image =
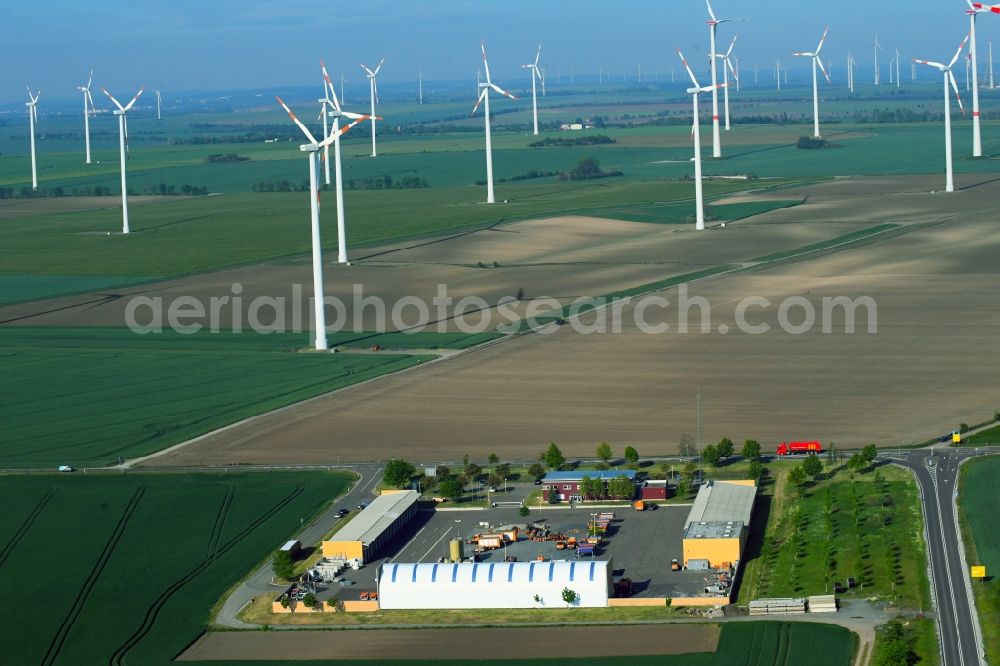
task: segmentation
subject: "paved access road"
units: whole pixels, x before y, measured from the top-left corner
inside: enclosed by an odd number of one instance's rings
[[[335,501],[315,520],[294,536],[304,544],[314,543],[321,539],[338,521],[334,514],[341,508],[352,509],[363,501],[370,501],[373,497],[373,492],[382,476],[383,466],[374,464],[330,467],[333,469],[353,472],[359,475],[359,479],[351,486],[348,492]],[[215,621],[220,625],[235,628],[252,628],[256,626],[241,622],[236,617],[240,610],[255,597],[263,593],[275,593],[285,586],[272,584],[272,565],[269,559],[240,584],[226,600]],[[275,544],[276,549],[282,544]]]
[[[895,463],[913,470],[919,485],[923,507],[932,579],[931,583],[938,617],[943,666],[976,666],[986,663],[983,653],[977,614],[974,606],[955,508],[960,462],[976,455],[975,450],[936,448],[883,455]]]

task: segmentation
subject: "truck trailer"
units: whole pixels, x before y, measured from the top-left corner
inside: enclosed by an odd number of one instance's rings
[[[824,450],[820,441],[802,441],[800,442],[782,442],[777,449],[777,456],[809,454],[821,454]]]

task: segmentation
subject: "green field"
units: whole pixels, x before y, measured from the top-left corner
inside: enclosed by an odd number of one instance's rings
[[[890,600],[904,608],[918,610],[930,608],[921,512],[917,488],[907,473],[889,466],[881,467],[875,472],[852,475],[839,465],[834,475],[809,486],[801,495],[784,479],[779,485],[781,490],[769,504],[769,526],[758,553],[749,560],[740,592],[740,603],[763,597],[803,596],[833,592],[834,583],[854,577],[859,587],[845,592],[844,597],[869,598],[874,596]],[[775,472],[787,476],[788,468]]]
[[[211,605],[254,563],[262,560],[307,519],[345,490],[350,476],[332,473],[236,473],[222,475],[8,476],[3,479],[5,510],[0,518],[0,588],[4,619],[0,626],[7,664],[167,664],[199,635],[207,626]]]
[[[0,400],[4,406],[4,418],[0,424],[0,467],[35,468],[62,465],[101,466],[153,452],[230,423],[322,393],[425,362],[430,356],[387,354],[317,354],[292,352],[309,344],[307,335],[180,334],[175,332],[140,336],[124,329],[34,329],[0,328],[0,355],[5,371],[0,379]],[[422,334],[410,336],[397,334],[385,340],[342,334],[330,342],[355,339],[354,345],[367,346],[376,342],[420,346],[460,347],[479,342],[487,336]]]
[[[1000,503],[1000,486],[996,483],[1000,473],[1000,457],[989,457],[969,461],[962,468],[959,490],[959,506],[967,557],[970,565],[986,565],[988,579],[973,584],[988,663],[1000,663],[1000,583],[997,578],[1000,573],[1000,533],[995,526],[996,508]]]

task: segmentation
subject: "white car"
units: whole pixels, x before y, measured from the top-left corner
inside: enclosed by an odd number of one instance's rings
[[[65,465],[61,465],[58,467],[58,471],[61,472],[66,473],[75,471],[75,469],[71,466]]]

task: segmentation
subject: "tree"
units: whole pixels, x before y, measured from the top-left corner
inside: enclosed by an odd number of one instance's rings
[[[303,603],[307,608],[314,609],[318,606],[318,600],[313,593],[307,593],[303,598]]]
[[[678,445],[679,454],[683,457],[692,457],[697,455],[697,452],[694,440],[687,434],[681,436]]]
[[[530,511],[528,506],[524,505],[522,505],[519,510],[519,515],[522,517],[527,517],[530,515]]]
[[[393,459],[388,462],[386,466],[384,477],[386,483],[398,489],[403,488],[409,485],[416,471],[415,467],[404,459]]]
[[[579,595],[574,591],[567,587],[568,588],[563,588],[561,595],[562,600],[567,604],[567,607],[575,605],[579,602]]]
[[[625,448],[624,454],[624,458],[626,462],[630,465],[634,465],[638,464],[639,460],[639,455],[636,449],[631,446]]]
[[[720,454],[716,446],[710,445],[704,448],[702,452],[702,457],[704,461],[712,466],[718,466],[721,458]]]
[[[794,466],[790,472],[788,477],[790,482],[797,487],[802,487],[808,479],[808,477],[802,466]]]
[[[490,487],[495,488],[503,484],[503,477],[494,472],[488,476],[487,482]]]
[[[439,486],[439,490],[443,496],[453,501],[460,499],[464,491],[464,487],[461,481],[456,476],[449,476],[440,482]]]
[[[499,458],[497,454],[495,453],[490,453],[488,457],[488,461],[490,465],[495,465],[499,462]]]
[[[279,550],[274,555],[272,563],[272,569],[275,578],[287,580],[291,580],[294,576],[294,564],[290,552]]]
[[[496,474],[502,478],[500,479],[508,478],[510,475],[510,466],[507,462],[496,466]]]
[[[828,462],[831,466],[834,463],[836,455],[835,450],[836,449],[835,445],[832,441],[828,447],[827,454]]]
[[[863,448],[861,453],[864,460],[869,466],[875,462],[877,455],[877,449],[876,444],[872,443],[867,445]]]
[[[823,473],[823,465],[818,456],[814,453],[809,455],[808,455],[801,465],[804,472],[815,480]]]
[[[530,476],[538,478],[544,476],[545,470],[542,465],[537,463],[533,463],[528,469],[528,473]]]
[[[565,458],[556,444],[553,441],[549,446],[544,455],[544,461],[549,468],[553,469],[557,469],[565,463]]]
[[[848,462],[848,467],[854,472],[858,472],[866,466],[866,462],[861,453],[855,452],[851,457]]]
[[[598,499],[604,497],[604,482],[598,478],[594,478],[584,475],[579,486],[580,495],[586,499]]]
[[[761,446],[756,440],[750,439],[746,439],[742,448],[741,453],[743,458],[748,461],[755,461],[761,456]]]
[[[682,476],[679,480],[677,486],[677,495],[680,497],[686,497],[690,494],[693,482],[691,478],[687,476]]]
[[[464,474],[466,478],[472,481],[478,478],[482,472],[482,468],[478,465],[474,463],[466,463],[464,470]]]
[[[758,460],[754,460],[750,463],[748,472],[749,476],[753,479],[759,481],[763,475],[764,468],[762,463]]]
[[[723,438],[717,445],[716,448],[721,459],[727,459],[734,455],[735,451],[735,446],[731,439],[727,438]]]
[[[635,483],[629,478],[624,476],[620,476],[611,479],[608,483],[608,494],[612,499],[627,500],[631,500],[635,495]]]
[[[612,447],[606,442],[603,442],[598,446],[596,451],[597,457],[602,460],[606,465],[613,455]]]

